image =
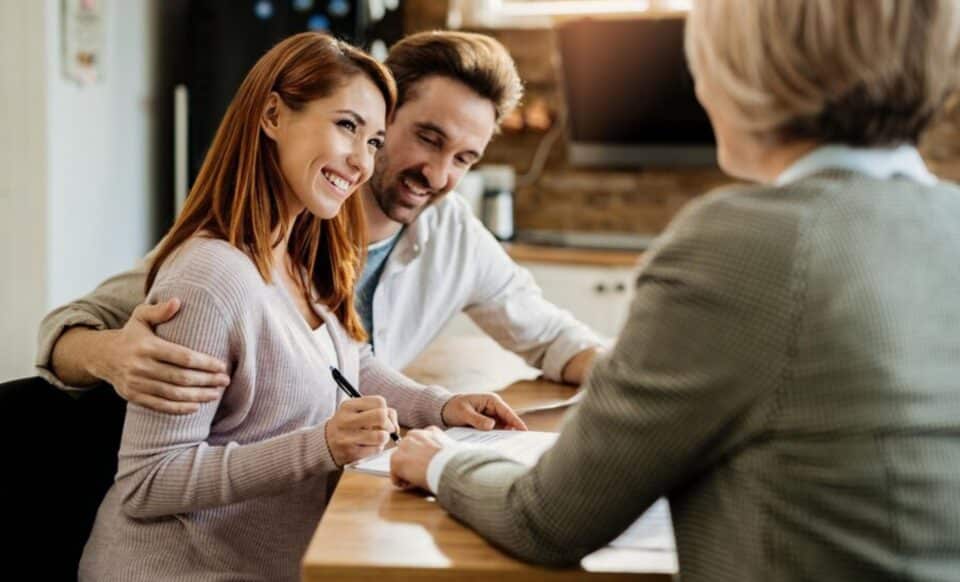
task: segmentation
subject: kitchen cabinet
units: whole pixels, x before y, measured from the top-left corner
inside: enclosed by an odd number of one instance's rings
[[[593,265],[581,260],[576,264],[552,260],[531,260],[528,252],[519,264],[530,271],[547,300],[567,310],[602,336],[615,337],[621,329],[627,318],[638,270],[639,254],[632,255],[634,260],[626,260],[616,264],[610,261]],[[470,335],[483,333],[466,315],[460,314],[444,328],[443,335]]]

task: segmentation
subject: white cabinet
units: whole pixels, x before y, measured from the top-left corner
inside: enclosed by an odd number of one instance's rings
[[[522,261],[520,264],[531,272],[547,300],[567,310],[602,336],[614,338],[620,331],[627,318],[638,267],[608,267]],[[463,314],[459,314],[444,329],[443,335],[470,335],[483,333]]]
[[[522,263],[533,275],[547,300],[570,311],[573,315],[603,336],[616,337],[626,320],[633,292],[637,269],[625,267],[606,267],[537,263]]]

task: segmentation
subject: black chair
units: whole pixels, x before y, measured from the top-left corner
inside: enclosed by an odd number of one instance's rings
[[[125,412],[125,403],[108,384],[98,385],[76,399],[38,377],[0,384],[0,441],[2,445],[0,492],[5,508],[0,520],[5,531],[4,558],[0,564],[0,578],[12,580],[76,580],[77,566],[100,503],[113,481],[117,466],[117,455]]]

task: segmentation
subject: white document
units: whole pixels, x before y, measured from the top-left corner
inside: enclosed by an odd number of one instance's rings
[[[630,551],[629,558],[632,567],[641,568],[647,572],[659,572],[673,574],[678,573],[678,561],[669,505],[667,499],[661,498],[654,503],[643,515],[608,545],[585,557],[581,562],[584,567],[591,570],[606,571],[610,564],[619,564],[624,558],[621,552]]]
[[[614,548],[637,549],[660,551],[675,551],[675,543],[671,515],[668,501],[664,498],[660,498],[635,522],[617,538],[608,545]]]
[[[520,415],[535,412],[551,410],[562,408],[570,407],[580,402],[583,398],[585,391],[583,390],[579,390],[572,396],[564,400],[550,404],[536,405],[516,409],[515,412]]]
[[[674,535],[669,505],[666,499],[660,498],[644,514],[608,546],[585,558],[585,563],[593,556],[599,556],[612,550],[624,549],[642,552],[653,571],[677,572],[677,564]],[[448,437],[467,445],[492,449],[509,458],[528,466],[533,466],[542,454],[554,445],[559,433],[547,432],[497,430],[485,431],[470,428],[456,427],[444,431]],[[390,459],[396,448],[391,448],[347,466],[351,470],[383,476],[390,476]]]
[[[490,448],[511,459],[532,467],[542,454],[554,444],[558,434],[549,432],[498,430],[483,431],[464,427],[454,427],[445,431],[446,436],[467,445]],[[395,448],[389,448],[376,455],[362,459],[346,467],[355,471],[389,477],[390,469],[390,460]]]

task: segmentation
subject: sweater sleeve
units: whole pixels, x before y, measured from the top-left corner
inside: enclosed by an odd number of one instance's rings
[[[443,406],[453,395],[443,387],[420,384],[386,365],[374,356],[368,343],[360,348],[360,393],[367,395],[380,395],[387,401],[387,405],[397,410],[398,420],[402,426],[417,428],[433,425],[444,426],[441,413]]]
[[[88,295],[56,309],[45,316],[39,327],[37,353],[35,363],[38,373],[47,381],[63,389],[79,390],[86,387],[74,386],[67,386],[52,372],[52,355],[55,344],[67,329],[76,326],[88,327],[95,330],[118,329],[125,325],[137,305],[143,303],[145,297],[144,288],[146,276],[146,262],[142,261],[134,268],[107,279]]]
[[[760,397],[778,389],[788,358],[802,264],[793,260],[798,228],[793,221],[731,208],[721,201],[687,213],[641,272],[628,322],[612,353],[599,361],[588,378],[585,399],[567,420],[557,442],[531,471],[488,451],[465,451],[452,456],[440,477],[438,497],[443,506],[494,543],[524,560],[553,565],[575,564],[587,554],[607,544],[639,517],[654,501],[697,477],[752,436],[745,418],[765,418],[768,399]]]
[[[321,473],[337,470],[325,439],[325,423],[293,431],[259,442],[212,445],[207,440],[215,428],[221,400],[202,404],[194,414],[176,415],[159,413],[129,402],[122,438],[116,484],[123,490],[123,510],[132,517],[146,518],[199,510],[283,491],[291,485]],[[252,318],[242,305],[227,305],[206,287],[191,283],[188,277],[179,277],[154,288],[150,301],[161,301],[174,295],[183,299],[179,316],[156,329],[160,337],[228,361],[231,377],[238,358],[256,358],[256,335],[250,331]],[[231,402],[230,406],[251,406],[250,402]],[[256,389],[239,391],[253,396]]]

